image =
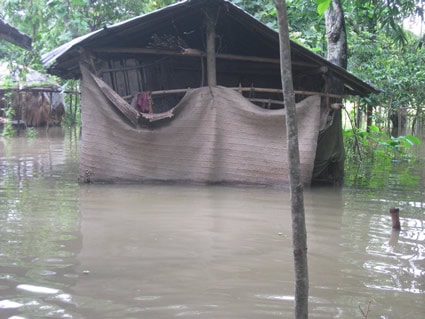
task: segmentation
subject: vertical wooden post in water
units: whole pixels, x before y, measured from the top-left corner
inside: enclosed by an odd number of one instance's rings
[[[216,78],[216,55],[215,40],[216,36],[215,32],[215,28],[216,20],[215,22],[216,12],[211,9],[206,12],[206,42],[207,50],[206,48],[207,60],[207,82],[209,86],[216,86],[217,83]]]
[[[19,90],[18,91],[17,95],[18,103],[18,117],[17,115],[18,120],[17,125],[18,123],[18,128],[17,135],[20,136],[20,130],[22,114],[22,108],[20,96],[21,94]],[[13,116],[12,119],[10,120],[13,120]],[[11,102],[13,103],[13,101]],[[13,108],[13,104],[12,105]]]
[[[392,228],[395,230],[400,230],[401,228],[399,217],[399,208],[390,208],[390,212],[392,220]]]

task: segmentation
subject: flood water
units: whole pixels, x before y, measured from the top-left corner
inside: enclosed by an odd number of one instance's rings
[[[42,130],[35,139],[22,138],[0,139],[0,319],[48,318],[293,318],[294,273],[293,268],[290,209],[288,192],[282,189],[217,186],[145,185],[81,185],[77,183],[79,140],[78,131],[57,128],[47,131]],[[409,189],[390,184],[384,189],[345,188],[341,189],[309,189],[305,192],[310,290],[309,318],[364,318],[360,308],[366,313],[369,304],[368,318],[425,319],[425,188],[423,182]],[[402,231],[393,232],[388,211],[392,207],[400,207]],[[419,169],[418,174],[424,177],[424,169]]]

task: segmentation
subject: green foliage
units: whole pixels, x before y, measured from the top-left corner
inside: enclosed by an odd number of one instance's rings
[[[7,121],[8,122],[4,123],[2,134],[3,137],[13,137],[15,133],[15,131],[13,127],[12,120],[14,115],[14,111],[12,107],[9,106],[4,109],[4,112],[6,116]]]
[[[317,13],[317,6],[308,1],[300,0],[293,0],[288,3],[288,9],[287,11],[289,23],[291,39],[309,48],[318,54],[325,56],[326,54],[325,26],[323,17]]]
[[[276,8],[274,4],[274,1],[266,0],[253,1],[247,0],[233,0],[232,2],[245,10],[256,18],[275,30],[278,28],[277,23],[277,15]]]
[[[38,135],[38,131],[34,128],[32,127],[30,127],[26,129],[26,136],[31,139],[36,137]]]
[[[78,126],[81,124],[80,103],[80,98],[79,94],[66,94],[65,97],[65,105],[66,105],[64,118],[62,121],[62,126],[70,127],[74,126]],[[79,92],[79,82],[74,80],[68,80],[65,86],[68,90],[75,92]]]
[[[420,145],[421,143],[420,139],[414,136],[410,135],[394,137],[389,137],[376,126],[372,125],[368,130],[358,129],[347,129],[343,131],[347,159],[359,160],[364,161],[364,160],[373,161],[377,159],[394,160],[408,160],[414,157],[410,151],[411,148],[415,145]]]
[[[414,112],[413,116],[417,118],[423,117],[425,100],[425,90],[423,90],[423,83],[425,83],[425,73],[422,66],[425,62],[425,49],[413,45],[415,37],[410,37],[412,45],[402,48],[391,42],[387,35],[383,34],[373,34],[363,33],[362,36],[352,35],[356,40],[351,47],[349,63],[351,70],[361,78],[369,80],[377,86],[382,89],[382,93],[370,96],[361,100],[361,107],[364,112],[366,105],[371,105],[376,108],[380,106],[386,108],[388,117],[397,112],[400,107],[406,107]]]
[[[65,114],[64,118],[62,121],[62,126],[69,127],[77,126],[81,124],[81,119],[80,108],[76,108],[73,110],[70,109],[72,108],[67,108]]]
[[[324,55],[324,41],[325,27],[323,22],[323,18],[318,15],[316,11],[317,7],[309,2],[302,0],[292,0],[287,2],[287,12],[289,24],[290,35],[291,39],[303,45],[320,54]],[[274,1],[268,0],[253,1],[251,0],[233,0],[232,2],[241,7],[256,18],[271,28],[277,31],[277,15]]]
[[[316,0],[317,9],[317,13],[320,15],[323,15],[330,5],[331,1],[332,0]]]
[[[399,179],[392,182],[404,184],[405,186],[416,185],[418,179],[414,172],[415,164],[419,160],[414,154],[412,146],[420,145],[421,141],[416,137],[410,135],[395,137],[389,137],[376,126],[370,126],[369,130],[355,129],[348,129],[343,131],[346,157],[346,185],[359,185],[374,188],[384,187],[389,179]]]
[[[3,109],[0,109],[0,110],[4,114],[0,114],[6,118],[6,122],[3,125],[2,137],[13,137],[15,132],[13,126],[12,121],[15,114],[14,109],[13,110],[11,103],[12,95],[9,91],[2,96],[2,99]],[[7,88],[9,83],[10,83],[8,78],[4,81],[3,88]]]

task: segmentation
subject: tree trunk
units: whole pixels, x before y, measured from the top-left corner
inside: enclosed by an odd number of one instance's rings
[[[407,107],[399,107],[395,109],[397,110],[393,110],[391,115],[390,118],[392,122],[392,125],[391,136],[395,137],[402,136],[406,135],[407,112]]]
[[[369,133],[369,128],[373,123],[372,124],[373,114],[373,106],[369,104],[368,103],[366,110],[366,128]]]
[[[293,242],[294,263],[295,273],[295,319],[308,319],[308,292],[309,286],[307,256],[307,242],[303,194],[303,187],[300,176],[300,161],[295,104],[295,96],[293,86],[291,60],[290,43],[285,0],[275,0],[277,12],[280,38],[280,50],[281,76],[286,114],[287,137],[288,151],[290,189]]]
[[[327,59],[333,63],[347,70],[347,38],[346,34],[344,14],[342,8],[340,0],[332,0],[331,4],[325,13],[326,33],[327,37],[328,49],[328,53]]]
[[[326,33],[327,39],[328,54],[327,59],[331,62],[345,69],[347,68],[347,39],[346,35],[344,14],[342,8],[340,0],[332,0],[328,8],[325,12]],[[322,134],[319,136],[318,153],[322,153],[323,149],[332,150],[331,155],[328,159],[328,164],[323,177],[331,183],[335,185],[340,185],[343,183],[344,169],[344,150],[342,128],[342,115],[341,110],[333,110],[333,133],[331,137],[322,137],[327,134]],[[337,78],[329,72],[326,87],[326,92],[338,95],[344,95],[344,84],[341,80]],[[328,99],[326,104],[337,103],[342,103],[342,99]],[[325,138],[322,143],[321,138]]]

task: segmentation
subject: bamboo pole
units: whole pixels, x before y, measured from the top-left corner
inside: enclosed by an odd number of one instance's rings
[[[273,104],[284,105],[284,102],[282,101],[270,99],[253,98],[247,98],[252,102],[258,102],[268,104]]]
[[[240,87],[230,87],[229,88],[239,92],[249,92],[254,91],[252,92],[270,93],[283,94],[283,91],[281,89],[267,88]],[[317,95],[327,97],[327,96],[335,98],[345,98],[347,97],[335,94],[330,94],[321,92],[307,91],[294,91],[295,95],[310,95],[308,96]],[[181,93],[185,93],[192,88],[185,89],[181,89],[159,90],[150,92],[151,95],[177,94]],[[128,99],[133,97],[133,95],[129,95],[127,96],[123,96],[123,99]]]
[[[216,63],[215,40],[216,36],[215,31],[215,22],[213,18],[214,15],[212,10],[209,10],[206,14],[206,42],[207,50],[206,48],[207,60],[207,82],[209,86],[217,86],[216,73]]]
[[[245,92],[250,91],[268,93],[275,93],[280,94],[278,93],[283,93],[283,90],[279,89],[269,88],[262,88],[248,87],[244,87],[238,86],[240,87],[229,87],[232,89],[237,90],[241,92]],[[337,98],[346,98],[346,96],[345,95],[341,95],[322,92],[306,91],[294,90],[295,95],[317,95],[326,97]]]

